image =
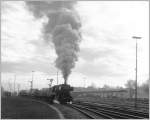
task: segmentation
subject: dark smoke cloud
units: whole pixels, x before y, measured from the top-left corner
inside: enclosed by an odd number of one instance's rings
[[[35,1],[33,2],[26,2],[29,9],[33,13],[36,18],[40,18],[44,16],[45,16],[48,18],[48,22],[44,25],[44,36],[50,36],[51,36],[52,40],[52,41],[54,44],[57,55],[58,56],[55,62],[56,63],[56,67],[60,69],[63,75],[65,82],[67,81],[68,77],[71,72],[71,69],[74,68],[75,64],[75,63],[77,60],[77,53],[79,50],[79,43],[81,39],[80,29],[81,25],[80,19],[77,13],[74,9],[74,6],[76,2],[72,1],[59,1],[47,2]],[[47,37],[45,37],[46,41],[50,39]]]

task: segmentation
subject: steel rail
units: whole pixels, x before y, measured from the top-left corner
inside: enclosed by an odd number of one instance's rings
[[[71,106],[73,108],[77,109],[78,111],[82,112],[83,114],[88,114],[89,115],[92,116],[94,119],[97,119],[97,118],[93,117],[94,116],[89,114],[90,111],[91,113],[93,113],[98,116],[97,117],[104,118],[104,119],[113,119],[113,117],[104,114],[106,114],[100,113],[98,111],[81,106],[72,104],[72,105],[68,105]],[[85,110],[89,112],[85,112]],[[84,112],[84,113],[83,112]]]
[[[92,108],[87,107],[89,106],[83,106],[85,107],[81,106],[79,107],[82,107],[86,109],[93,110],[98,113],[101,114],[105,115],[106,117],[106,115],[110,117],[111,117],[111,119],[117,118],[118,119],[128,119],[128,117],[121,116],[116,114],[110,113],[112,112],[108,112],[101,110],[96,110]]]
[[[93,107],[92,108],[97,110],[97,111],[102,113],[113,117],[114,118],[127,119],[132,118],[139,119],[143,119],[143,117],[137,117],[137,116],[124,113],[123,113],[116,111],[108,110],[103,108]],[[88,108],[89,107],[90,107],[92,106],[84,105],[85,106]]]
[[[97,119],[91,115],[83,110],[79,109],[79,108],[72,105],[68,105],[71,107],[75,109],[83,114],[87,117],[91,119]]]
[[[142,116],[147,116],[148,114],[149,113],[138,111],[139,110],[135,110],[129,107],[125,107],[125,108],[129,108],[125,110],[125,109],[118,106],[115,108],[114,109],[122,110],[120,111],[128,112],[129,114],[133,113],[134,114],[139,114],[137,115],[144,117]],[[110,108],[113,109],[112,107],[108,106],[107,106],[110,110]],[[98,103],[93,103],[96,104]]]
[[[102,103],[106,103],[114,105],[119,105],[124,107],[124,106],[133,108],[134,106],[134,102],[132,101],[119,100],[115,101],[117,100],[114,101],[114,99],[101,99],[103,100],[99,102]],[[149,104],[149,103],[146,104],[137,102],[138,106],[138,108],[140,108],[147,109]]]
[[[113,102],[111,103],[107,101],[108,102],[103,101],[105,102],[100,102],[100,104],[107,104],[115,106],[125,107],[126,108],[133,109],[134,107],[134,105],[128,104],[122,104],[118,103],[118,104]],[[138,104],[138,108],[142,108],[143,110],[147,110],[148,108],[148,104],[147,106],[145,105],[142,106]]]
[[[84,102],[84,104],[94,105],[98,105],[95,107],[100,107],[106,109],[111,110],[115,111],[113,110],[117,111],[132,115],[143,118],[149,118],[149,114],[142,112],[137,111],[130,109],[128,109],[126,110],[119,107],[115,107],[109,106],[105,104],[94,103]],[[83,104],[83,103],[82,102],[82,104]]]

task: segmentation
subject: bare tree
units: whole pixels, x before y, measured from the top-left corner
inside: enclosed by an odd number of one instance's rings
[[[146,81],[146,82],[141,85],[141,87],[144,93],[148,95],[149,95],[149,80]]]
[[[126,84],[125,85],[128,90],[129,90],[129,94],[130,98],[133,98],[135,87],[135,81],[133,80],[128,80]]]

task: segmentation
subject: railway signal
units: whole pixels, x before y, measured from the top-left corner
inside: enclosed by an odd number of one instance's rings
[[[54,79],[48,79],[46,80],[50,80],[50,84],[48,84],[50,89],[52,85],[52,83]]]

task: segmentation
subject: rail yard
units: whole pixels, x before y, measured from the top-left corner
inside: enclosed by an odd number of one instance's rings
[[[30,94],[32,93],[21,93],[16,96],[16,97],[30,101],[36,100],[35,101],[43,102],[48,105],[55,106],[59,109],[61,114],[67,118],[74,118],[78,119],[79,118],[98,119],[144,119],[149,118],[149,99],[143,98],[141,98],[137,99],[137,105],[135,108],[134,99],[128,98],[123,98],[117,97],[119,98],[109,97],[103,97],[97,96],[88,92],[73,92],[73,87],[68,86],[70,85],[66,85],[62,84],[64,85],[59,85],[52,87],[51,92],[49,91],[47,95],[39,92],[38,94],[37,92]],[[76,110],[78,115],[79,114],[78,118],[71,115],[71,114],[75,113]],[[5,101],[7,101],[7,99],[12,99],[10,98],[14,96],[5,96]],[[70,109],[66,109],[64,113],[64,107],[69,107]],[[97,90],[95,93],[98,94]],[[68,111],[66,116],[66,111]],[[3,113],[5,114],[2,108]],[[71,110],[71,109],[75,109],[73,110],[75,111]],[[94,93],[94,91],[91,92]],[[110,92],[111,91],[107,92],[110,93]],[[72,91],[71,93],[69,92]],[[103,92],[98,92],[101,93]],[[58,106],[59,103],[59,108]],[[74,112],[69,112],[72,111]],[[52,117],[47,117],[50,118]]]
[[[1,21],[2,25],[1,30],[2,38],[2,70],[1,93],[1,118],[4,119],[149,119],[149,85],[150,81],[149,76],[149,20],[149,0],[141,1],[107,1],[91,0],[87,1],[81,0],[51,0],[53,1],[43,0],[37,1],[31,0],[11,1],[3,0],[1,8],[2,17]]]

